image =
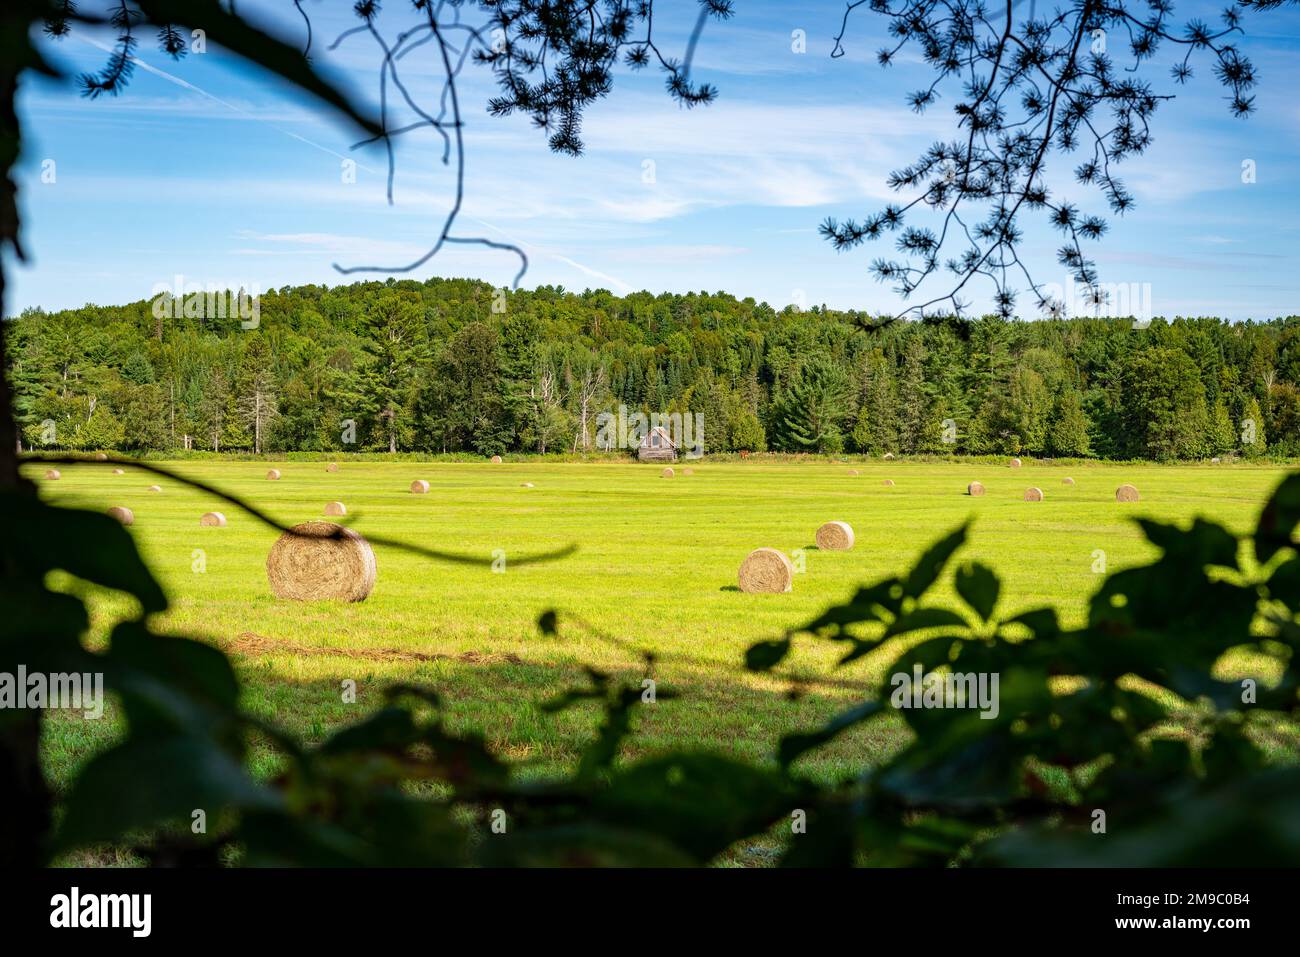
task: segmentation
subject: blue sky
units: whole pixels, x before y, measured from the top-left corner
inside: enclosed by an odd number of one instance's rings
[[[837,255],[815,230],[826,216],[862,218],[890,199],[885,177],[935,140],[952,137],[951,92],[922,117],[907,109],[903,96],[930,76],[914,58],[883,71],[874,61],[885,20],[864,11],[851,22],[845,58],[828,56],[844,3],[737,0],[734,20],[709,24],[698,50],[692,79],[713,82],[721,96],[709,107],[684,112],[664,94],[660,72],[618,76],[614,93],[587,114],[584,157],[555,156],[523,118],[493,119],[482,108],[493,87],[486,69],[467,65],[460,90],[467,123],[466,199],[458,232],[520,244],[532,260],[522,284],[659,291],[721,290],[766,301],[897,312],[904,304],[866,270],[887,245]],[[393,206],[384,200],[385,162],[381,149],[350,150],[355,135],[319,104],[288,90],[214,46],[177,64],[158,52],[151,38],[141,44],[135,80],[121,97],[89,102],[70,84],[28,78],[19,105],[28,135],[19,175],[30,264],[11,270],[9,310],[142,300],[174,280],[258,290],[295,284],[349,282],[330,265],[401,264],[420,256],[436,236],[455,184],[435,135],[425,130],[400,142]],[[1300,99],[1300,10],[1247,14],[1241,47],[1259,70],[1258,112],[1247,121],[1233,119],[1206,62],[1189,86],[1175,89],[1162,68],[1151,79],[1178,97],[1156,111],[1154,145],[1122,171],[1139,204],[1095,248],[1104,282],[1149,284],[1153,313],[1265,319],[1300,312]],[[316,59],[366,99],[375,98],[380,57],[371,38],[354,35],[330,53],[324,48],[354,22],[344,1],[306,0],[314,22]],[[518,264],[507,252],[450,247],[410,275],[474,276],[500,286],[511,282]],[[112,34],[83,31],[50,48],[50,57],[72,75],[101,68]],[[681,50],[696,8],[693,0],[658,0],[656,29],[666,50]],[[420,103],[437,99],[435,48],[428,44],[402,62],[404,79]],[[1038,281],[1064,283],[1051,232],[1032,227],[1024,255]],[[240,11],[258,12],[289,37],[302,34],[290,4],[242,0]],[[407,4],[390,0],[378,23],[389,36],[411,23]],[[1083,210],[1105,212],[1099,196],[1061,182]],[[1215,18],[1219,6],[1179,2],[1176,13]],[[1242,162],[1255,160],[1256,182],[1242,183]],[[806,31],[806,53],[791,50],[794,30]],[[344,182],[342,163],[356,160],[356,182]],[[42,165],[53,160],[54,182],[42,182]]]

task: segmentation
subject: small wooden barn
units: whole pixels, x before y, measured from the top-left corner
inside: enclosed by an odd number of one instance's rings
[[[642,439],[638,451],[638,460],[655,462],[664,461],[676,461],[678,457],[677,448],[666,429],[661,426],[653,427]]]

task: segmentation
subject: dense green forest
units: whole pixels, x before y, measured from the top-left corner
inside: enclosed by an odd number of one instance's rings
[[[435,279],[285,288],[262,295],[255,329],[201,294],[159,308],[156,301],[60,311],[29,310],[10,322],[14,382],[26,446],[81,449],[360,450],[495,453],[511,451],[561,452],[595,448],[598,414],[625,404],[630,411],[703,414],[705,451],[938,452],[1170,459],[1228,455],[1300,454],[1300,316],[1260,323],[1230,323],[1212,318],[1155,320],[1145,327],[1121,319],[901,321],[879,325],[866,313],[772,307],[721,293],[615,296],[604,289],[576,294],[554,286],[508,293],[473,280]]]

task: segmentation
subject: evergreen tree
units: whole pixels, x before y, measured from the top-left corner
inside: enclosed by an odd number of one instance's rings
[[[121,373],[122,378],[129,382],[139,385],[149,384],[155,382],[155,374],[154,369],[148,358],[141,351],[135,351],[127,359],[122,368]]]
[[[1252,396],[1247,403],[1244,416],[1241,423],[1240,437],[1243,455],[1249,458],[1260,458],[1267,452],[1267,442],[1265,432],[1265,422],[1258,401]]]
[[[728,447],[733,450],[760,452],[766,450],[766,437],[759,417],[747,405],[739,405],[729,418],[729,432]]]
[[[1071,389],[1064,392],[1056,406],[1050,433],[1049,446],[1053,455],[1067,457],[1088,457],[1091,453],[1091,446],[1089,436],[1090,423],[1082,407],[1079,394],[1075,390]]]
[[[1046,452],[1053,402],[1043,378],[1036,370],[1020,365],[1012,376],[1010,400],[1010,415],[1015,433],[1019,441],[1019,449],[1036,456]]]
[[[1225,402],[1221,399],[1215,402],[1211,415],[1207,440],[1207,451],[1212,455],[1220,455],[1233,451],[1237,446],[1237,437]]]
[[[901,451],[910,453],[935,450],[936,443],[932,440],[938,434],[938,423],[933,421],[929,394],[925,384],[924,367],[925,348],[919,334],[914,334],[909,337],[904,354],[904,360],[898,386],[899,416],[899,439]]]
[[[199,416],[205,444],[211,447],[212,451],[219,452],[226,444],[228,412],[231,400],[229,383],[222,368],[218,365],[211,370],[199,409]]]
[[[252,334],[241,358],[236,385],[238,419],[241,423],[255,453],[260,454],[268,447],[273,421],[278,417],[277,386],[270,346],[261,334]]]
[[[395,452],[410,436],[409,412],[413,397],[412,388],[417,368],[425,352],[426,344],[422,315],[418,302],[394,292],[384,292],[365,313],[364,320],[367,337],[363,347],[370,360],[364,369],[361,380],[362,390],[367,398],[367,409],[375,420],[379,435],[389,452]]]
[[[842,371],[824,360],[815,360],[807,364],[781,401],[778,414],[784,446],[791,451],[837,452],[843,449],[842,425],[849,412],[849,390],[847,380]]]
[[[858,451],[870,454],[882,454],[899,449],[899,414],[897,389],[892,366],[881,350],[875,348],[864,360],[862,373],[859,409],[852,433],[853,445]]]

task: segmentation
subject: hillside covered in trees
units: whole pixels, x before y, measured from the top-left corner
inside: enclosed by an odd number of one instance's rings
[[[630,411],[703,414],[705,450],[940,452],[1177,459],[1230,453],[1300,455],[1300,317],[1237,325],[1214,319],[1153,320],[1145,329],[1119,319],[927,321],[874,324],[871,316],[822,308],[781,310],[721,293],[616,296],[603,289],[576,294],[554,286],[509,293],[472,280],[435,279],[285,288],[262,295],[255,329],[200,296],[160,310],[150,301],[48,313],[31,309],[10,322],[14,382],[26,446],[137,451],[191,448],[225,451],[355,450],[496,453],[511,451],[557,452],[595,448],[597,414],[625,405]]]

